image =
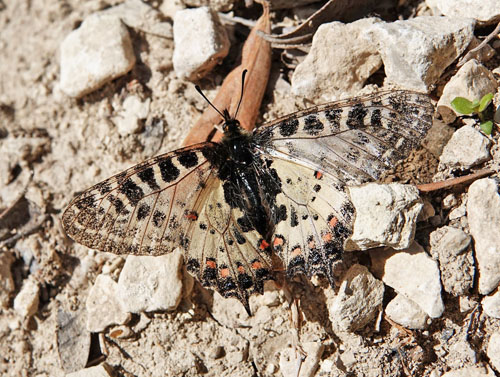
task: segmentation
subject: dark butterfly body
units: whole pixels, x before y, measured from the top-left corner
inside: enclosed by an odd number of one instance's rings
[[[273,279],[277,256],[291,277],[299,272],[310,276],[317,273],[325,275],[333,285],[332,263],[342,257],[344,240],[351,234],[354,211],[345,187],[377,179],[383,171],[405,157],[419,144],[432,124],[433,107],[427,95],[405,91],[393,91],[322,105],[280,118],[249,133],[241,129],[237,120],[225,116],[224,137],[220,143],[204,143],[177,150],[148,160],[92,187],[74,199],[63,215],[63,225],[69,237],[89,247],[118,254],[163,255],[178,247],[183,249],[188,270],[206,286],[215,287],[224,297],[237,296],[248,311],[248,294],[262,292],[264,280]]]

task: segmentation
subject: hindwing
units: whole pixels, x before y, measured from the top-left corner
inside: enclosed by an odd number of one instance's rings
[[[408,155],[410,151],[419,145],[432,124],[433,108],[428,95],[407,91],[390,91],[321,105],[280,118],[255,130],[254,134],[260,153],[270,160],[281,181],[282,191],[276,198],[277,206],[286,206],[287,219],[276,223],[271,244],[286,265],[288,274],[304,273],[310,275],[320,272],[326,275],[333,285],[331,270],[332,262],[342,257],[344,241],[352,232],[354,209],[346,191],[346,186],[359,184],[378,179],[383,172]]]

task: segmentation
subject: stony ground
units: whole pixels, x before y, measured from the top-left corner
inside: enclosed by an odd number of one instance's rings
[[[120,1],[0,1],[0,218],[0,285],[0,374],[7,376],[62,376],[87,366],[104,365],[116,375],[133,376],[265,376],[294,375],[297,364],[288,298],[275,284],[268,284],[265,296],[252,297],[253,316],[249,317],[236,301],[221,299],[195,282],[191,292],[185,276],[184,295],[177,309],[129,315],[126,325],[115,325],[91,334],[87,330],[87,297],[98,275],[104,273],[116,280],[124,263],[122,257],[92,251],[69,240],[61,228],[60,215],[76,193],[144,159],[177,148],[206,105],[189,82],[178,79],[172,65],[173,39],[130,29],[137,62],[129,73],[78,99],[69,98],[60,88],[59,47],[68,34],[90,15]],[[480,304],[485,293],[479,294],[477,272],[464,276],[472,279],[465,293],[455,294],[443,292],[444,313],[431,321],[427,316],[423,330],[407,330],[382,314],[357,332],[334,332],[328,309],[337,294],[322,279],[292,282],[293,295],[300,298],[304,321],[299,331],[301,343],[307,357],[301,367],[301,376],[416,376],[425,375],[440,376],[446,371],[473,366],[478,374],[485,365],[493,366],[492,353],[487,350],[491,334],[500,331],[500,304],[496,303],[497,316],[485,314]],[[416,239],[430,252],[430,233],[440,226],[451,225],[469,232],[463,201],[467,186],[460,186],[450,190],[429,194],[425,199],[429,215],[418,224]],[[273,58],[272,79],[264,100],[261,121],[284,115],[304,106],[290,94],[287,81],[278,78],[286,70],[277,51]],[[387,179],[418,183],[429,182],[437,169],[437,158],[424,149],[416,153]],[[124,98],[130,93],[151,101],[142,125],[132,134],[118,131],[116,117],[123,113]],[[222,64],[201,83],[208,97],[212,98],[230,68]],[[352,264],[376,265],[376,258],[365,252],[347,255],[338,277]],[[447,125],[430,144],[441,150],[455,129]],[[242,32],[231,35],[233,46],[229,56],[233,61],[242,42]],[[494,131],[491,140],[492,166],[498,163],[497,136]],[[396,296],[395,289],[388,287],[385,292],[383,307]],[[498,59],[494,58],[486,65],[492,70],[498,66]],[[279,11],[275,17],[293,16],[292,11]],[[437,177],[450,178],[450,170],[443,169]],[[485,227],[499,229],[494,217]],[[445,76],[438,84],[439,89],[447,82]],[[236,15],[246,15],[241,6]],[[384,75],[380,69],[375,76]]]

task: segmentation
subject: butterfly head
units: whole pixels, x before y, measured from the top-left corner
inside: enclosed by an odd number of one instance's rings
[[[230,115],[227,109],[223,109],[223,114],[224,122],[222,128],[224,133],[227,134],[231,134],[238,133],[241,129],[240,122],[234,117],[230,116]]]

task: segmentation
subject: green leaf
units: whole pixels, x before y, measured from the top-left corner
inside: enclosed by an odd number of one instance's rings
[[[462,97],[457,97],[451,101],[451,105],[454,110],[461,114],[468,115],[472,113],[473,113],[474,109],[473,103],[467,99]]]
[[[479,105],[478,112],[481,112],[485,110],[491,102],[493,98],[494,94],[492,93],[488,93],[481,98]]]
[[[481,131],[482,130],[486,135],[490,135],[492,133],[493,123],[492,121],[487,121],[480,124]]]

